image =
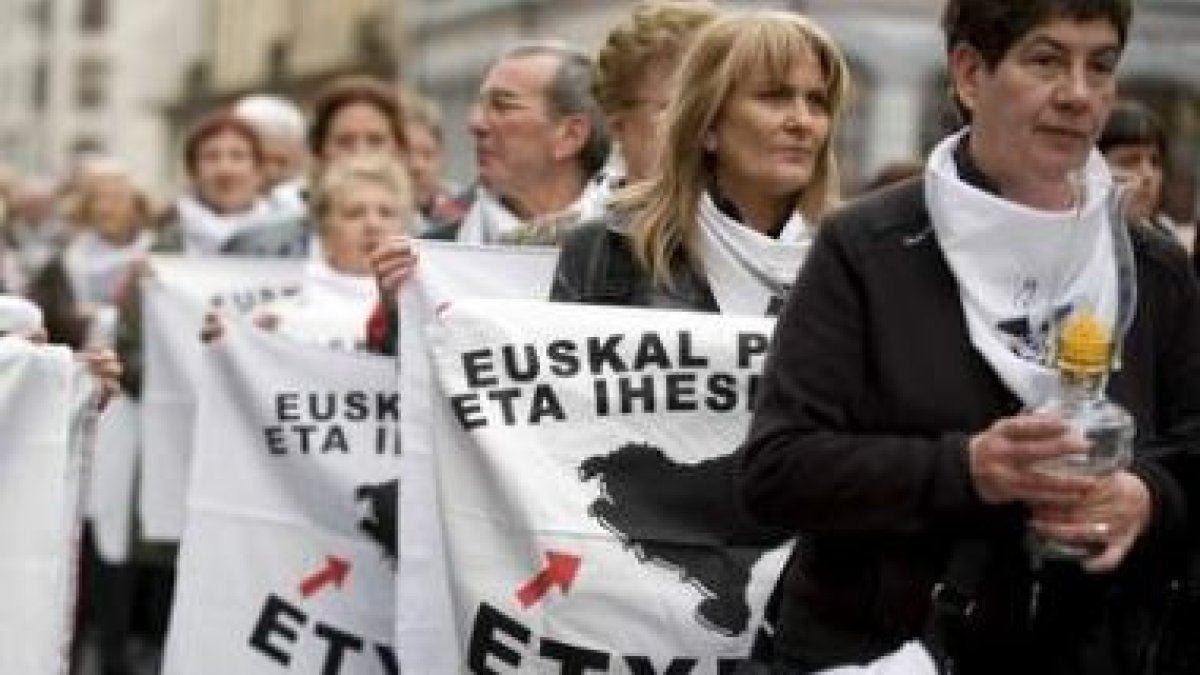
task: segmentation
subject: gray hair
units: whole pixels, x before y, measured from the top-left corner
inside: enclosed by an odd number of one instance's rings
[[[557,117],[580,114],[588,118],[591,130],[581,150],[579,158],[585,173],[590,177],[602,169],[609,155],[610,141],[603,112],[592,93],[593,63],[589,55],[558,40],[521,42],[507,49],[498,60],[544,55],[554,56],[558,61],[559,65],[547,91],[547,97],[551,113]]]
[[[252,95],[239,100],[234,109],[234,114],[252,125],[260,134],[274,138],[303,141],[306,133],[306,123],[303,115],[294,103],[286,99],[270,95]]]

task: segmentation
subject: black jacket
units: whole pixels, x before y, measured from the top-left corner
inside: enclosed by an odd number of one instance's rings
[[[1047,563],[1032,623],[1034,576],[1023,548],[1024,514],[1019,507],[985,506],[972,487],[965,448],[970,436],[1023,408],[971,345],[955,282],[938,247],[917,178],[855,203],[827,219],[777,325],[744,457],[741,492],[752,514],[767,523],[802,534],[785,577],[778,644],[791,659],[812,668],[875,658],[924,633],[932,590],[963,543],[976,540],[988,550],[981,564],[972,631],[960,647],[963,673],[1143,673],[1180,573],[1188,529],[1186,493],[1200,496],[1195,464],[1200,447],[1200,297],[1184,256],[1157,238],[1133,231],[1139,290],[1138,312],[1124,347],[1123,367],[1110,381],[1109,394],[1133,413],[1139,430],[1134,471],[1147,484],[1153,499],[1153,523],[1117,574],[1088,576],[1072,564]]]

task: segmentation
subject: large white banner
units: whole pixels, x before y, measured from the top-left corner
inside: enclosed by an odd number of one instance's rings
[[[82,514],[82,492],[87,463],[88,439],[92,425],[95,387],[87,372],[65,346],[36,346],[16,338],[4,337],[0,339],[0,673],[66,673],[75,605],[79,530]]]
[[[198,337],[205,312],[215,308],[228,315],[246,314],[259,306],[298,296],[302,291],[303,261],[252,258],[155,256],[151,258],[152,273],[142,281],[144,372],[141,406],[142,468],[138,511],[146,539],[178,540],[183,527],[184,508],[196,408],[195,383],[202,346]]]
[[[438,309],[459,298],[470,297],[531,299],[547,297],[558,251],[548,247],[507,248],[423,241],[417,277],[405,287],[401,297],[400,348],[400,390],[404,405],[400,439],[404,448],[400,505],[401,574],[397,577],[397,649],[408,673],[457,673],[457,646],[450,585],[446,572],[434,474],[435,426],[429,423],[443,402],[432,394],[434,386],[425,334]]]
[[[429,338],[435,351],[438,404],[429,410],[444,568],[449,577],[454,618],[453,643],[444,654],[412,653],[401,631],[402,667],[413,672],[481,672],[728,673],[749,655],[760,633],[764,607],[787,553],[785,536],[756,527],[738,508],[733,486],[734,452],[746,434],[755,387],[772,328],[772,320],[539,302],[460,300],[442,306]],[[410,545],[402,528],[402,552]]]
[[[400,455],[397,435],[400,412],[394,360],[364,353],[338,352],[275,335],[232,320],[202,360],[195,452],[165,667],[167,675],[315,673],[376,675],[397,673],[393,647],[396,540],[395,508]]]

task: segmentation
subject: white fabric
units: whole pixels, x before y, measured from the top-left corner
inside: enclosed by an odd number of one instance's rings
[[[1111,330],[1117,318],[1118,292],[1115,251],[1107,204],[1113,180],[1102,157],[1093,150],[1083,170],[1083,202],[1078,208],[1065,211],[1044,211],[1012,202],[965,183],[958,175],[952,153],[966,131],[941,141],[927,161],[925,191],[935,235],[955,277],[972,344],[1012,392],[1031,408],[1043,403],[1053,390],[1057,374],[1046,362],[1051,345],[1047,344],[1056,322],[1074,310],[1089,309]]]
[[[551,240],[558,229],[571,227],[586,220],[596,218],[604,214],[609,191],[606,185],[590,180],[575,201],[559,213],[545,215],[528,222],[524,221],[506,207],[494,193],[482,186],[477,187],[475,200],[458,231],[457,241],[464,243],[490,244],[553,243],[539,238],[543,233],[538,230],[546,228]]]
[[[308,205],[305,195],[307,189],[307,182],[302,178],[297,177],[280,183],[271,189],[267,198],[275,215],[282,219],[303,218],[308,214]]]
[[[182,195],[176,202],[177,213],[184,240],[184,252],[190,255],[216,255],[230,238],[245,228],[260,225],[271,220],[279,215],[265,199],[259,199],[246,211],[235,214],[218,214],[192,195]]]
[[[4,294],[0,294],[0,335],[6,334],[27,335],[43,328],[43,315],[41,309],[35,304],[19,296]]]
[[[121,285],[125,281],[130,264],[148,253],[153,243],[153,235],[147,231],[140,231],[130,244],[114,245],[106,241],[91,230],[85,230],[77,235],[64,252],[63,261],[76,301],[81,303],[112,304]]]
[[[0,672],[65,675],[68,667],[76,596],[79,530],[94,405],[95,384],[84,367],[65,346],[32,344],[19,338],[3,337],[0,341],[0,473],[0,602]]]
[[[291,337],[337,349],[353,350],[363,348],[366,341],[365,331],[367,320],[379,298],[377,285],[373,276],[350,275],[335,270],[323,260],[311,258],[305,261],[302,293],[292,298],[280,300],[263,306],[259,311],[279,318],[278,331]]]
[[[222,337],[210,346],[202,367],[199,413],[186,528],[179,552],[177,582],[163,671],[164,675],[261,674],[330,672],[381,675],[395,672],[393,647],[395,565],[388,552],[369,532],[390,495],[381,486],[398,477],[400,460],[396,437],[399,409],[393,361],[381,356],[336,352],[284,339],[249,326],[244,320],[230,320]],[[333,634],[362,642],[336,653],[329,639]],[[344,572],[329,577],[336,563]]]
[[[196,410],[196,386],[203,346],[198,336],[206,310],[217,305],[225,316],[247,314],[266,303],[302,293],[303,260],[232,257],[202,257],[154,255],[150,258],[152,273],[142,281],[144,371],[141,407],[143,460],[138,507],[145,537],[154,540],[177,540],[182,530]]]
[[[799,212],[793,212],[777,238],[768,237],[728,216],[717,207],[709,194],[704,193],[699,206],[699,238],[701,262],[713,294],[723,314],[764,316],[774,301],[779,302],[793,282],[813,243],[814,233]]]
[[[501,248],[472,246],[450,242],[424,241],[421,248],[421,263],[413,280],[402,288],[399,352],[400,392],[404,407],[401,426],[403,488],[400,495],[401,567],[407,571],[397,577],[397,641],[408,664],[403,672],[426,673],[457,673],[458,642],[440,524],[434,463],[437,444],[431,419],[443,408],[442,401],[429,394],[434,386],[424,329],[442,307],[464,297],[516,298],[531,299],[548,297],[558,251],[548,247]]]

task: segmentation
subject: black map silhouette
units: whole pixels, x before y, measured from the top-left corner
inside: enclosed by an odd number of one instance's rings
[[[757,526],[739,508],[734,493],[735,455],[730,455],[690,464],[676,463],[659,448],[643,443],[630,442],[608,454],[584,459],[579,468],[581,481],[598,479],[603,494],[588,507],[589,514],[617,536],[641,563],[655,564],[679,572],[683,581],[698,590],[705,598],[696,607],[696,621],[706,628],[727,636],[739,636],[747,630],[751,613],[746,594],[752,569],[765,553],[789,540],[786,533]]]
[[[355,502],[367,502],[368,516],[360,519],[358,527],[369,536],[383,549],[386,559],[395,563],[397,556],[398,496],[398,478],[381,483],[359,485],[355,491]]]

